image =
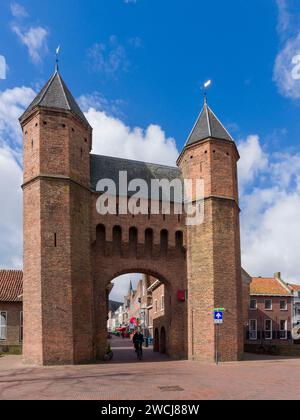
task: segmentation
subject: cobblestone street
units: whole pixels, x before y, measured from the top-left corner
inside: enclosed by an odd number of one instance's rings
[[[151,349],[145,350],[143,361],[137,363],[131,343],[127,340],[117,340],[113,343],[115,356],[113,362],[95,365],[51,367],[44,368],[23,366],[21,357],[15,356],[8,356],[0,358],[0,399],[26,399],[109,400],[131,400],[140,399],[151,400],[242,399],[300,399],[299,375],[300,371],[300,360],[274,357],[267,357],[261,358],[248,355],[246,361],[242,362],[222,364],[217,366],[188,361],[173,361],[162,355],[152,353]]]

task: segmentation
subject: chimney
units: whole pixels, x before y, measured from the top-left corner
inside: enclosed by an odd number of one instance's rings
[[[274,274],[274,278],[280,281],[281,281],[281,272],[277,272]]]

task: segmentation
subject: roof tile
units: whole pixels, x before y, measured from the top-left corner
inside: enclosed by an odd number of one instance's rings
[[[205,103],[203,108],[197,120],[187,141],[186,146],[189,146],[199,141],[209,138],[223,139],[224,140],[233,141],[231,136],[213,112],[206,103]]]
[[[257,278],[252,278],[252,281],[250,285],[250,294],[253,295],[279,296],[291,296],[291,292],[289,292],[287,287],[284,287],[284,286],[278,279],[274,278],[269,278],[255,277]]]
[[[0,270],[0,302],[22,302],[23,284],[23,272],[20,270]]]
[[[28,117],[34,109],[38,107],[60,109],[70,111],[75,115],[83,122],[89,125],[87,120],[65,83],[61,77],[58,71],[56,71],[40,92],[29,106],[20,119],[21,122]]]

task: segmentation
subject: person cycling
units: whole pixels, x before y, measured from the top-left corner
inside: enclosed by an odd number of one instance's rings
[[[143,347],[144,337],[140,329],[138,329],[134,335],[133,338],[133,342],[135,349],[136,354],[137,352],[137,358],[141,360],[143,353]]]

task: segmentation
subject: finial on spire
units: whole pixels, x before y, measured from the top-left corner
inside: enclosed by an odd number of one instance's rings
[[[61,48],[59,45],[56,50],[56,66],[55,68],[57,72],[59,69],[59,55]]]
[[[213,81],[209,80],[205,82],[203,86],[204,103],[205,104],[207,104],[207,89],[211,86],[212,82]]]

